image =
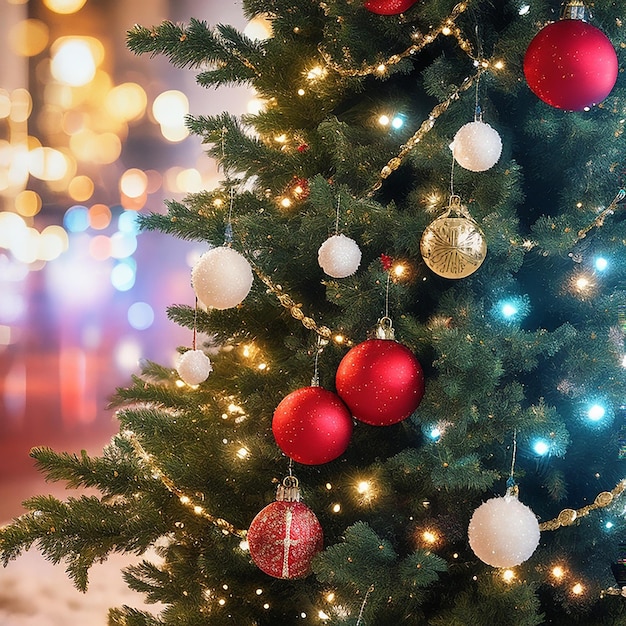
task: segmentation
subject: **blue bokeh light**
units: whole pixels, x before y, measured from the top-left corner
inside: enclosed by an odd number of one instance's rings
[[[542,439],[538,439],[533,442],[532,447],[533,451],[539,456],[543,456],[547,454],[550,448],[550,444],[546,440]]]
[[[89,228],[90,223],[88,210],[86,206],[78,205],[74,205],[65,212],[63,220],[63,225],[68,232],[73,233],[83,232]]]
[[[128,321],[133,328],[137,330],[144,330],[150,327],[154,322],[154,312],[151,306],[144,302],[136,302],[130,306],[128,310]]]
[[[136,264],[133,258],[117,263],[111,271],[111,282],[117,291],[128,291],[135,285],[136,275]]]

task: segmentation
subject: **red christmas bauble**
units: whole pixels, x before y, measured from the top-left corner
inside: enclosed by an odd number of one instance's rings
[[[296,390],[284,398],[275,409],[272,424],[272,430],[277,444],[286,455],[295,461],[303,464],[314,465],[326,463],[340,456],[346,449],[349,443],[353,428],[350,411],[336,394],[320,387],[305,387]]]
[[[565,19],[550,24],[542,29],[532,40],[525,54],[523,67],[526,80],[531,90],[544,102],[558,109],[578,111],[603,101],[610,93],[617,79],[618,69],[617,55],[609,39],[601,30],[585,22],[575,19]]]
[[[385,426],[399,422],[411,415],[419,404],[424,394],[424,377],[421,365],[412,352],[405,346],[393,340],[387,339],[370,339],[352,348],[343,358],[336,373],[336,383],[337,393],[347,405],[355,418],[370,425]]]
[[[312,558],[323,549],[323,530],[315,514],[303,502],[275,501],[260,511],[253,520],[248,531],[247,539],[252,560],[265,573],[277,578],[288,579],[304,578],[309,574]]]
[[[379,15],[396,15],[407,11],[411,6],[417,2],[417,0],[366,0],[364,3],[364,7],[368,10]]]

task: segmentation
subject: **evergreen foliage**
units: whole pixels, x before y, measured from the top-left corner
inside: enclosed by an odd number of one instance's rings
[[[540,624],[626,624],[626,602],[618,595],[600,594],[614,584],[610,571],[626,528],[623,497],[559,530],[544,530],[534,556],[515,568],[512,582],[474,556],[467,542],[468,520],[483,500],[505,493],[516,437],[516,474],[521,499],[543,521],[592,503],[599,492],[610,491],[624,478],[626,283],[626,223],[617,204],[603,215],[624,182],[626,87],[623,72],[606,102],[582,112],[562,112],[539,101],[526,86],[522,70],[524,52],[539,28],[560,16],[558,0],[466,0],[454,21],[461,37],[440,34],[412,54],[395,59],[459,9],[454,0],[420,0],[402,16],[378,16],[364,9],[361,0],[242,0],[247,18],[269,14],[274,36],[255,42],[232,27],[198,22],[132,28],[127,45],[138,54],[165,55],[176,67],[193,69],[204,86],[251,85],[267,105],[258,115],[189,116],[188,124],[225,170],[222,186],[168,204],[168,214],[143,216],[142,226],[213,246],[223,245],[231,195],[235,247],[257,272],[251,293],[237,309],[197,311],[188,303],[176,303],[168,313],[178,324],[204,333],[215,371],[196,389],[180,385],[176,371],[151,363],[113,398],[121,430],[99,459],[35,449],[32,455],[49,480],[99,489],[101,495],[59,501],[50,497],[32,497],[26,514],[0,532],[0,554],[5,564],[35,543],[52,562],[66,561],[68,575],[84,591],[89,565],[115,551],[138,553],[156,546],[160,562],[144,561],[124,572],[128,585],[163,607],[159,617],[127,607],[111,609],[109,623],[118,626],[317,625],[532,626]],[[402,423],[380,428],[357,422],[346,454],[322,466],[295,466],[305,500],[324,528],[325,548],[313,561],[313,575],[303,580],[273,580],[254,565],[242,541],[253,517],[273,499],[276,486],[288,472],[288,461],[275,444],[270,424],[275,407],[291,391],[310,384],[320,335],[326,337],[319,358],[320,385],[333,390],[335,369],[350,345],[365,341],[386,311],[387,300],[397,339],[416,354],[426,373],[426,394],[416,412]],[[434,275],[420,258],[420,234],[447,207],[451,184],[451,142],[458,128],[474,118],[476,87],[485,119],[503,137],[503,155],[489,172],[477,173],[454,168],[454,189],[484,231],[489,251],[483,266],[458,282]],[[333,233],[337,210],[340,230],[358,242],[363,255],[359,272],[343,280],[326,277],[317,263],[317,249]],[[624,67],[626,39],[619,2],[595,0],[592,20],[611,40]],[[430,115],[431,127],[391,171],[381,174]],[[399,278],[383,269],[381,253],[405,266]],[[402,115],[402,127],[380,126],[381,113]],[[605,407],[602,419],[590,422],[586,413],[594,402]],[[469,88],[463,87],[484,59],[488,66]],[[293,196],[293,183],[305,180],[308,193]],[[547,455],[532,448],[537,438],[547,442]],[[368,498],[355,488],[362,480],[372,487]],[[599,253],[608,263],[606,271],[593,266]],[[562,580],[551,575],[556,564],[567,572]],[[501,307],[513,302],[510,316]]]

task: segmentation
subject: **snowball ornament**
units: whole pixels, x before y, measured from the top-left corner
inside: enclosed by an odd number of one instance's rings
[[[311,386],[298,389],[286,396],[276,407],[272,422],[272,430],[277,444],[288,457],[299,463],[310,465],[324,464],[340,456],[346,450],[352,434],[353,426],[351,414],[347,407],[335,393],[316,386]]]
[[[334,278],[345,278],[355,273],[360,265],[361,259],[361,251],[357,243],[352,239],[342,234],[337,234],[328,238],[320,247],[318,251],[318,261],[320,266],[326,274]]]
[[[235,307],[243,301],[251,289],[253,278],[251,266],[245,257],[235,250],[227,246],[220,246],[212,249],[202,255],[192,269],[191,280],[194,291],[200,302],[206,306],[222,310]]]
[[[611,42],[602,31],[581,19],[562,19],[546,26],[531,40],[524,57],[523,70],[528,85],[535,95],[550,106],[563,110],[580,111],[599,103],[607,97],[615,85],[618,73],[618,62],[615,50]],[[583,7],[566,7],[565,16],[576,14],[572,12]]]
[[[187,384],[191,386],[197,385],[205,381],[208,377],[212,370],[212,365],[210,360],[202,350],[188,350],[179,357],[177,364],[176,369],[181,379]]]
[[[311,509],[301,502],[297,479],[291,476],[284,479],[283,484],[278,487],[276,501],[268,505],[257,514],[250,525],[247,537],[251,558],[257,567],[270,576],[281,579],[299,579],[310,575],[312,558],[323,549],[323,530],[317,518]]]
[[[477,120],[466,124],[457,131],[452,144],[453,155],[458,164],[465,169],[475,172],[480,172],[488,170],[496,164],[500,157],[502,149],[501,139],[497,131],[488,124]]]
[[[511,491],[507,491],[507,495],[490,499],[476,509],[469,523],[468,533],[470,546],[476,556],[485,563],[494,567],[507,568],[515,566],[527,560],[533,554],[539,543],[540,533],[538,520],[530,508],[519,501],[517,497]]]

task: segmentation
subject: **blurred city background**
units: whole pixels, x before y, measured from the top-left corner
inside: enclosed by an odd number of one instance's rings
[[[250,29],[238,3],[205,0],[0,0],[0,524],[22,513],[21,501],[36,493],[59,493],[60,487],[43,483],[28,454],[32,446],[47,445],[59,450],[99,452],[117,430],[113,413],[105,408],[116,387],[127,383],[143,358],[174,366],[177,346],[192,344],[190,333],[167,320],[166,307],[174,303],[193,304],[189,267],[207,247],[154,233],[139,233],[136,224],[137,213],[164,211],[164,200],[214,186],[222,175],[203,151],[199,138],[188,136],[184,123],[185,114],[241,113],[254,104],[252,94],[242,88],[217,91],[197,87],[193,70],[173,69],[164,58],[136,57],[125,48],[126,31],[136,23],[148,26],[167,20],[186,23],[192,15],[213,25],[224,23]],[[35,616],[32,622],[12,621],[0,608],[0,625],[58,623]]]

